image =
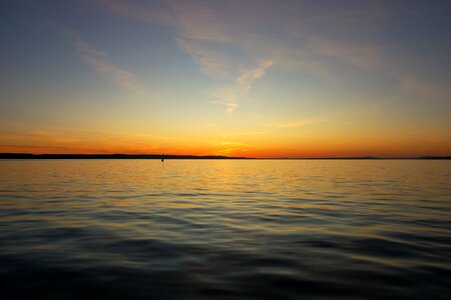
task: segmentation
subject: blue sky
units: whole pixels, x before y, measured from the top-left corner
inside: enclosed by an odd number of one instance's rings
[[[113,0],[71,1],[18,1],[3,1],[0,18],[3,41],[1,51],[0,148],[2,152],[112,152],[149,153],[153,152],[266,156],[313,156],[360,155],[405,156],[428,154],[445,155],[451,152],[450,116],[451,50],[451,3],[447,1],[132,1]]]

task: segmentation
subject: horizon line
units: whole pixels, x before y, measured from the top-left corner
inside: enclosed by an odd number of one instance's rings
[[[135,159],[139,158],[144,159],[160,159],[164,157],[166,159],[237,159],[260,160],[270,159],[279,160],[328,160],[328,159],[333,160],[345,159],[349,160],[356,159],[354,160],[395,159],[451,159],[450,155],[443,156],[427,155],[408,157],[389,157],[367,156],[347,156],[339,157],[341,156],[321,157],[252,157],[234,156],[212,155],[171,154],[138,154],[116,153],[99,153],[95,154],[87,153],[45,153],[41,154],[37,153],[13,153],[8,152],[4,153],[0,153],[0,159],[79,159]]]

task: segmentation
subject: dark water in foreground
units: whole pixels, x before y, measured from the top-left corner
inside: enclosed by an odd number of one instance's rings
[[[280,161],[168,160],[163,163],[155,160],[19,160],[0,162],[0,299],[353,299],[447,299],[451,292],[451,161]]]

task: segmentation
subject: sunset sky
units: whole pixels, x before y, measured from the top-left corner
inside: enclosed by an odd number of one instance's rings
[[[426,155],[451,155],[451,1],[290,1],[286,0],[262,1],[251,0],[209,1],[77,0],[0,1],[0,29],[2,40],[0,50],[0,152],[43,153],[153,153],[266,157],[315,157],[360,156],[402,157]]]

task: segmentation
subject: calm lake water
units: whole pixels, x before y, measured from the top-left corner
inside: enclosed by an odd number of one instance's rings
[[[157,160],[0,160],[0,299],[448,299],[451,294],[451,161],[393,160],[167,160],[163,163]]]

